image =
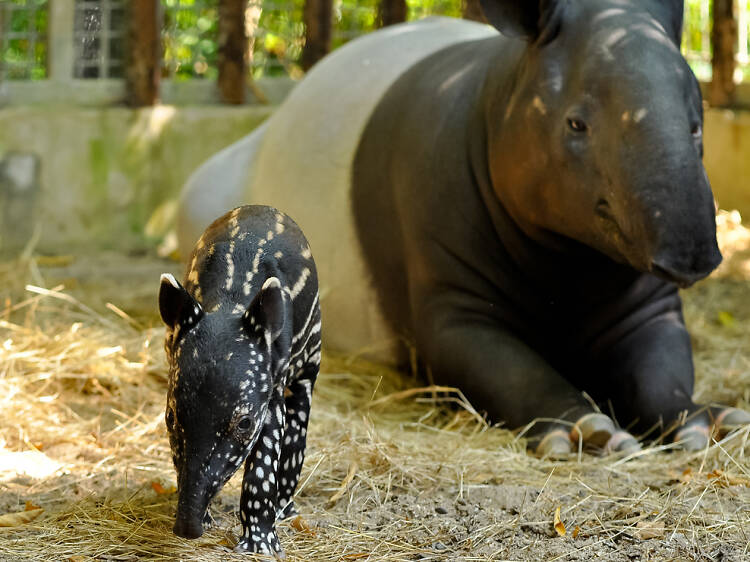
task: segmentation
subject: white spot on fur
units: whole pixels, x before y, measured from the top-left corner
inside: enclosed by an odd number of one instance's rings
[[[233,253],[235,248],[234,241],[232,241],[229,246],[229,250],[225,256],[227,263],[227,278],[225,286],[226,290],[230,290],[233,284],[234,272]]]
[[[309,268],[304,268],[299,278],[295,284],[290,291],[290,295],[292,299],[296,298],[304,288],[305,285],[311,273]]]

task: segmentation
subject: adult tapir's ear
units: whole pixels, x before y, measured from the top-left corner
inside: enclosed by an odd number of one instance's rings
[[[681,44],[684,13],[684,0],[650,0],[649,4],[649,10],[664,27],[669,35],[679,48]]]
[[[250,333],[263,331],[268,346],[278,339],[281,334],[285,332],[286,314],[286,308],[285,295],[278,278],[270,277],[264,283],[261,289],[251,303],[244,315],[245,326]]]
[[[553,39],[557,33],[562,19],[562,14],[568,0],[480,0],[481,5],[487,21],[502,33],[510,36],[523,37],[532,42],[538,41],[544,43]]]
[[[161,318],[168,327],[173,328],[179,325],[186,329],[192,328],[202,317],[204,313],[201,306],[175,278],[170,274],[162,274],[159,295],[159,307]]]

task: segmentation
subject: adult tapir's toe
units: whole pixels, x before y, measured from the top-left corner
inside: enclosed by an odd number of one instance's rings
[[[536,448],[535,452],[538,457],[559,458],[569,455],[574,451],[572,442],[567,431],[560,429],[550,431],[545,435]]]
[[[696,423],[685,427],[677,431],[674,437],[674,442],[678,444],[681,448],[687,451],[697,451],[705,448],[710,443],[710,427],[701,423]]]
[[[595,446],[593,447],[604,448],[617,431],[612,419],[605,415],[600,413],[590,413],[581,417],[574,426],[570,434],[570,439],[575,443],[582,441],[584,445]]]
[[[736,408],[723,408],[717,414],[714,421],[714,427],[717,434],[722,437],[734,430],[750,424],[750,413]]]
[[[619,453],[631,454],[638,451],[642,448],[636,437],[625,431],[621,430],[615,432],[606,443],[605,450],[608,454]]]

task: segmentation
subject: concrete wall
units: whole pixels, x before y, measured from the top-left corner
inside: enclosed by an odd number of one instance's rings
[[[740,211],[746,225],[750,219],[750,111],[708,110],[704,116],[704,162],[717,200],[721,207],[729,210],[736,209]]]
[[[164,106],[138,110],[122,108],[84,108],[67,106],[19,107],[0,109],[0,155],[12,153],[32,153],[38,156],[40,164],[39,193],[28,189],[29,197],[35,197],[35,204],[26,206],[29,217],[13,217],[16,222],[32,222],[39,225],[39,249],[43,251],[64,251],[67,246],[77,245],[113,248],[135,248],[154,243],[144,236],[144,226],[155,209],[166,199],[176,197],[189,174],[206,158],[251,131],[270,115],[272,108],[264,106],[227,107],[217,106],[184,107]],[[19,243],[8,239],[18,229],[3,227],[6,246]],[[0,189],[0,205],[7,205],[9,194]]]
[[[31,230],[20,227],[29,223],[39,225],[39,250],[64,252],[74,246],[95,246],[128,250],[151,245],[155,242],[144,235],[144,225],[161,203],[176,196],[189,174],[207,157],[248,133],[271,114],[273,107],[253,105],[240,107],[210,106],[181,107],[167,106],[136,110],[117,107],[103,108],[85,108],[70,106],[12,106],[0,110],[0,157],[11,152],[32,153],[38,156],[40,175],[37,188],[25,191],[33,201],[22,201],[17,194],[10,196],[0,180],[0,205],[11,214],[1,212],[0,247],[7,246],[11,235],[27,239]],[[738,210],[750,219],[750,113],[708,110],[705,121],[705,161],[717,199],[723,208]]]

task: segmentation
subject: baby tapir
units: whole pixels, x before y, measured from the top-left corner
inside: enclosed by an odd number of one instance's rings
[[[178,504],[174,532],[184,538],[198,538],[211,520],[208,510],[210,501],[244,461],[245,467],[239,510],[243,533],[236,550],[282,555],[274,523],[294,513],[292,498],[303,462],[312,389],[319,370],[321,351],[321,323],[316,269],[306,237],[291,218],[268,206],[245,206],[234,209],[211,224],[193,250],[183,287],[172,275],[162,274],[159,298],[160,313],[167,327],[165,346],[169,367],[169,383],[166,411],[166,423],[178,479]]]

